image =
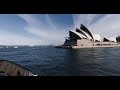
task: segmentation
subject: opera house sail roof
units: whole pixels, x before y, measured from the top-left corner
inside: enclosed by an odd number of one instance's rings
[[[73,31],[69,31],[69,39],[66,39],[66,40],[63,45],[59,46],[56,47],[61,47],[65,48],[63,47],[68,48],[84,48],[99,47],[113,47],[120,46],[116,41],[116,38],[108,38],[110,39],[104,38],[102,42],[101,38],[99,34],[92,34],[88,28],[81,24],[80,29],[76,28],[77,29]]]
[[[80,29],[76,28],[76,31],[69,31],[69,34],[70,38],[73,37],[71,38],[76,38],[80,39],[85,38],[94,40],[92,33],[83,25],[81,23],[81,25]]]
[[[91,36],[92,40],[93,38],[92,33],[83,25],[81,24],[80,30],[81,29]]]

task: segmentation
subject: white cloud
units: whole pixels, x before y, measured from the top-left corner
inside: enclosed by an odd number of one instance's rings
[[[119,31],[120,27],[120,14],[80,14],[74,15],[73,13],[74,26],[79,28],[80,24],[84,24],[85,25],[89,28],[92,33],[97,33],[101,35],[102,37],[106,36],[107,37],[114,35],[115,37],[119,35],[120,35],[120,29]],[[94,22],[96,23],[91,24],[89,23]],[[98,18],[100,19],[97,19]]]
[[[82,24],[87,25],[88,23],[88,19],[87,21],[88,17],[88,14],[73,14],[74,27],[72,28],[80,28],[80,24]]]
[[[116,34],[116,36],[120,34],[119,32],[120,32],[119,28],[120,30],[120,23],[119,25],[120,21],[120,15],[110,14],[106,15],[106,16],[102,18],[90,27],[92,27],[92,30],[93,28],[95,32],[98,32],[102,34],[100,35],[109,36],[113,34]]]
[[[16,15],[20,17],[28,23],[31,24],[35,24],[37,21],[33,16],[32,14],[18,14]]]
[[[20,17],[27,22],[27,26],[23,28],[27,31],[27,32],[32,34],[40,38],[38,39],[47,44],[61,44],[63,43],[65,39],[64,38],[69,35],[68,32],[69,31],[64,30],[64,28],[60,27],[62,28],[57,28],[57,24],[60,24],[58,23],[54,23],[52,22],[50,17],[48,17],[50,16],[46,14],[42,15],[44,14],[39,15],[39,19],[34,16],[36,15],[26,14],[19,14],[18,16]],[[87,26],[93,34],[96,33],[100,34],[102,37],[107,36],[105,37],[109,36],[113,36],[112,35],[116,36],[120,34],[120,24],[119,26],[120,20],[120,16],[118,13],[117,15],[113,14],[105,14],[107,15],[101,14],[73,14],[74,27],[70,29],[72,29],[79,28],[81,23],[82,24],[83,24]]]
[[[40,30],[40,28],[32,27],[28,27],[24,29],[28,31],[28,32],[33,34],[39,37],[40,37],[41,40],[45,42],[47,43],[45,44],[58,44],[63,43],[64,40],[66,36],[67,36],[65,32],[61,30],[62,31],[56,31],[58,30],[54,31],[55,30],[51,31],[48,31],[44,29],[45,30]]]
[[[58,29],[54,26],[57,26],[53,24],[48,14],[47,13],[46,18],[47,20],[49,25],[55,30]]]
[[[0,41],[1,45],[35,45],[38,44],[36,45],[41,44],[44,43],[40,40],[37,40],[23,36],[11,34],[7,32],[0,32],[1,33],[0,37]]]
[[[47,14],[43,15],[43,16],[41,15],[42,18],[38,20],[33,16],[28,14],[29,15],[24,14],[24,16],[22,13],[21,15],[17,15],[20,17],[25,20],[28,24],[25,28],[24,26],[24,28],[27,32],[39,37],[39,39],[47,44],[56,44],[56,45],[64,43],[65,37],[69,35],[67,35],[68,33],[66,35],[66,31],[60,28],[58,30],[53,24],[51,20]],[[44,17],[44,22],[43,20]],[[46,19],[46,23],[45,21]]]

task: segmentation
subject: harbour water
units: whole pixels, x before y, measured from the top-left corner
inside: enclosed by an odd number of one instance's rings
[[[39,76],[120,76],[120,49],[119,47],[109,48],[99,48],[75,49],[70,49],[56,48],[51,46],[46,47],[37,46],[33,47],[18,47],[16,48],[12,47],[4,48],[6,47],[0,48],[0,58],[2,59],[6,59],[10,61],[12,61],[25,67],[29,69],[33,72],[37,74]]]

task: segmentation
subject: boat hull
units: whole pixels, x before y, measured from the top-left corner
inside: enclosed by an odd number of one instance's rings
[[[36,76],[38,75],[34,74],[29,70],[25,68],[24,67],[10,61],[6,60],[0,60],[0,76]]]

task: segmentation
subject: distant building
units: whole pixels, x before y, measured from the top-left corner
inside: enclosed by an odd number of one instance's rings
[[[75,31],[69,31],[69,37],[66,38],[66,40],[63,45],[59,46],[56,47],[74,48],[82,48],[97,47],[114,47],[119,46],[116,40],[117,39],[113,37],[106,39],[108,38],[105,38],[102,40],[99,34],[93,34],[87,29],[89,28],[87,28],[83,25],[81,23],[81,26],[79,30],[77,27]]]

